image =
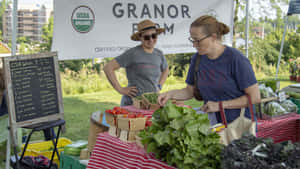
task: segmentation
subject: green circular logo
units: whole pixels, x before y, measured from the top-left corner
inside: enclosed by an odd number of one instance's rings
[[[72,15],[71,20],[73,28],[78,32],[82,33],[86,33],[90,31],[92,29],[95,22],[95,16],[93,12],[88,6],[85,6],[81,5],[83,6],[78,6],[78,7],[74,9]]]

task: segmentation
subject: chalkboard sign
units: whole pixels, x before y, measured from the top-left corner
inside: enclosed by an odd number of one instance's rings
[[[57,52],[53,52],[51,53],[45,53],[30,55],[22,55],[4,58],[4,69],[6,86],[8,93],[7,97],[11,122],[18,127],[22,127],[33,124],[52,120],[63,119],[63,108],[59,73],[58,69]]]

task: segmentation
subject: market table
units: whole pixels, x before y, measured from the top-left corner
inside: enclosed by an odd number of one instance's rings
[[[271,137],[275,143],[278,143],[284,141],[290,140],[293,142],[299,141],[300,139],[300,115],[295,113],[291,113],[276,117],[275,117],[269,120],[258,120],[258,128],[257,137],[265,137],[263,138]]]
[[[140,169],[149,168],[154,169],[169,168],[173,168],[165,163],[157,160],[153,154],[149,154],[145,152],[146,151],[135,144],[137,143],[127,143],[122,141],[115,137],[111,136],[107,133],[100,133],[97,138],[97,140],[87,167],[88,169],[111,168],[121,169],[122,168],[136,168]],[[257,137],[272,137],[275,143],[288,140],[292,140],[294,142],[300,140],[300,115],[295,113],[289,113],[289,114],[268,120],[258,120],[258,130]],[[133,112],[140,112],[147,116],[151,116],[154,111],[143,110],[137,109],[132,106],[126,106],[125,108]]]
[[[115,137],[111,136],[106,132],[98,134],[97,140],[87,167],[87,169],[97,169],[101,168],[116,169],[120,169],[131,168],[140,169],[144,168],[153,169],[160,169],[164,168],[169,169],[175,168],[170,166],[165,163],[155,159],[154,155],[146,153],[144,149],[139,147],[134,143],[126,143]]]

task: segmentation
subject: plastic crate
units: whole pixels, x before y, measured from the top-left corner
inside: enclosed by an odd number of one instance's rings
[[[25,156],[35,156],[42,155],[48,158],[51,160],[52,153],[54,148],[53,142],[50,140],[51,141],[47,141],[33,142],[28,144],[26,151],[24,155]],[[70,140],[66,138],[59,138],[57,146],[58,152],[61,153],[64,149],[65,146],[72,143],[71,140]],[[59,160],[56,153],[55,154],[53,159],[53,163],[54,161],[59,167]],[[21,148],[22,150],[23,151],[25,144],[23,144]]]
[[[300,99],[297,99],[291,98],[291,101],[295,104],[296,104],[298,108],[298,112],[296,113],[300,114]]]
[[[85,169],[86,167],[86,166],[80,163],[79,158],[80,157],[76,157],[74,156],[68,155],[62,152],[60,155],[60,169]]]

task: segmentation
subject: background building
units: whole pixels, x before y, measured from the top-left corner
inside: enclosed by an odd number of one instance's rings
[[[49,19],[52,14],[52,9],[48,7],[47,9],[45,5],[35,4],[19,4],[18,7],[18,27],[17,25],[18,33],[17,37],[28,37],[30,40],[35,41],[42,41],[42,30],[43,26],[47,23]],[[7,42],[11,39],[12,35],[12,4],[8,5],[3,16],[3,42]]]

